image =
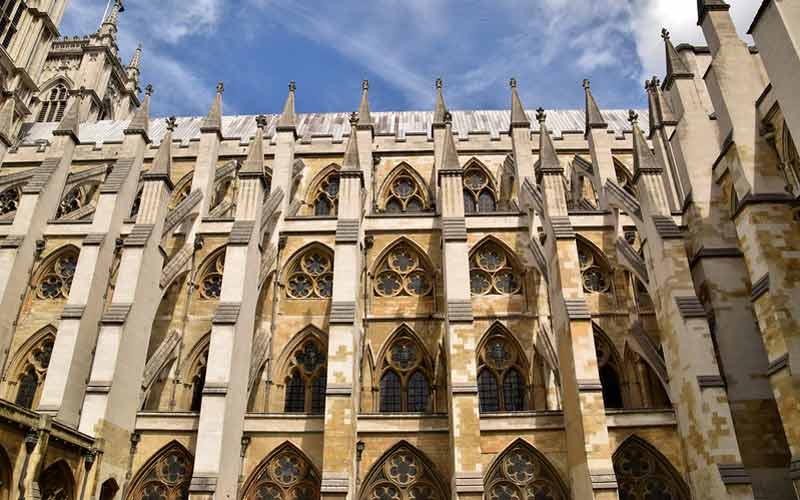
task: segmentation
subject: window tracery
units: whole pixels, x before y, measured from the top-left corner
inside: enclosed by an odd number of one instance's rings
[[[396,297],[401,296],[422,297],[432,295],[434,283],[433,277],[434,273],[426,266],[422,255],[407,242],[402,242],[395,245],[386,255],[379,264],[375,279],[374,290],[375,295],[381,297]]]
[[[320,414],[324,413],[327,370],[327,354],[326,347],[312,335],[300,344],[291,357],[291,366],[286,386],[284,410],[287,413],[301,413]]]
[[[610,291],[612,281],[610,269],[604,259],[585,243],[578,241],[578,255],[582,276],[584,291],[588,293],[606,293]]]
[[[512,295],[522,293],[522,276],[520,271],[509,254],[499,245],[492,241],[487,241],[479,246],[470,257],[470,287],[473,295]]]
[[[328,299],[332,296],[333,282],[333,256],[319,245],[314,245],[302,253],[299,257],[295,259],[288,277],[286,290],[289,298],[296,299]]]
[[[508,412],[522,411],[527,410],[529,386],[526,381],[527,363],[513,340],[509,337],[510,333],[499,327],[496,327],[478,351],[478,370],[479,406],[482,413],[503,411]]]
[[[626,166],[624,166],[620,160],[614,158],[615,174],[618,185],[630,194],[636,197],[636,190],[631,176]]]
[[[431,363],[425,350],[413,336],[404,327],[396,336],[384,353],[381,368],[379,388],[380,392],[379,407],[381,413],[393,413],[408,412],[419,413],[431,411],[432,395],[431,385],[432,375]]]
[[[390,176],[386,183],[381,198],[383,201],[383,211],[387,213],[416,213],[426,211],[431,209],[427,189],[408,166],[403,165],[397,168],[397,172]]]
[[[68,298],[78,261],[78,251],[71,247],[66,250],[60,252],[46,262],[35,287],[35,297],[40,300],[55,300]]]
[[[12,186],[0,192],[0,216],[16,212],[21,196],[21,186]]]
[[[800,193],[800,158],[794,141],[788,126],[785,121],[783,124],[783,155],[784,174],[792,193],[796,196]]]
[[[401,443],[380,462],[373,467],[362,490],[361,500],[443,500],[447,497],[439,479],[427,461],[408,445]]]
[[[497,211],[497,198],[495,185],[489,173],[478,164],[473,162],[469,167],[468,165],[463,174],[464,198],[464,205],[465,213],[469,214],[478,213],[489,213]]]
[[[17,390],[14,400],[16,405],[29,409],[33,408],[45,380],[53,351],[55,336],[53,332],[48,332],[34,344],[25,355],[23,359],[18,363]]]
[[[193,371],[194,375],[191,379],[192,396],[189,411],[195,412],[199,412],[201,408],[203,394],[203,390],[205,385],[208,360],[208,349],[206,346],[206,350],[201,354],[197,360]]]
[[[41,486],[40,498],[48,500],[74,500],[75,484],[73,475],[70,468],[64,460],[59,460],[45,469],[40,475],[39,482]]]
[[[486,488],[486,495],[488,500],[567,500],[569,497],[552,466],[546,462],[544,458],[525,443],[517,442],[498,459],[487,477]]]
[[[688,500],[689,496],[686,486],[679,476],[665,458],[654,449],[639,439],[635,437],[627,440],[613,456],[613,463],[619,487],[620,500],[648,500],[653,499]]]
[[[135,480],[128,496],[128,500],[180,500],[187,498],[189,485],[191,481],[193,458],[182,446],[176,443],[172,443],[150,460],[140,472]]]
[[[204,267],[200,275],[201,277],[198,281],[200,294],[203,299],[210,300],[215,300],[220,299],[224,270],[226,251],[223,249],[212,256]]]
[[[91,204],[99,193],[100,184],[95,182],[85,183],[72,187],[63,197],[59,205],[56,216],[59,219],[63,218],[78,211],[80,209]]]
[[[189,173],[179,180],[175,186],[169,204],[169,209],[171,210],[178,206],[182,201],[188,197],[191,191],[193,177],[193,173]]]
[[[622,391],[623,383],[621,376],[620,364],[618,357],[614,348],[606,338],[595,330],[594,340],[599,373],[601,382],[604,405],[607,409],[619,409],[624,408]]]
[[[243,499],[248,500],[311,500],[319,498],[320,478],[318,473],[310,462],[297,450],[292,446],[287,444],[262,463],[253,474],[245,485]]]
[[[335,216],[338,211],[338,202],[340,183],[340,178],[338,169],[331,168],[329,172],[318,182],[312,196],[312,203],[315,216]]]
[[[64,115],[69,97],[69,93],[67,88],[64,84],[60,83],[51,89],[47,100],[44,100],[37,119],[38,122],[60,122]]]

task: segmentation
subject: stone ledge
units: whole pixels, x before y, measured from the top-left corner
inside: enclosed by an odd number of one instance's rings
[[[217,477],[201,476],[193,476],[189,486],[189,493],[203,493],[212,494],[216,492],[217,484]]]
[[[0,240],[0,249],[17,249],[23,243],[24,239],[24,235],[8,235],[2,240]]]
[[[441,222],[443,241],[467,241],[467,232],[465,219],[460,217],[443,217]]]
[[[552,228],[556,239],[559,240],[564,240],[573,239],[576,237],[570,218],[567,216],[552,216],[550,219]]]
[[[85,307],[84,305],[65,305],[61,315],[61,319],[81,319],[84,313]]]
[[[83,246],[98,246],[102,244],[106,236],[106,233],[92,233],[85,236],[82,243]]]
[[[668,216],[653,216],[652,219],[656,230],[659,236],[663,239],[682,239],[683,237],[682,233],[679,227],[677,226],[672,218]]]
[[[698,384],[701,389],[714,388],[725,388],[725,383],[724,379],[720,376],[716,375],[707,375],[705,376],[698,376],[697,378]]]
[[[218,306],[214,316],[212,320],[212,324],[217,325],[234,325],[238,321],[241,305],[240,303],[220,303]]]
[[[124,324],[132,307],[132,304],[112,304],[109,308],[103,315],[101,321],[102,324],[116,325],[120,325]]]
[[[457,493],[483,493],[484,489],[483,475],[478,472],[462,472],[460,473],[456,473],[455,482],[455,488]]]
[[[613,470],[607,471],[589,472],[593,490],[617,489],[618,485],[616,476]]]
[[[471,301],[469,300],[455,300],[447,302],[447,320],[451,323],[471,323],[474,319]]]
[[[767,375],[772,376],[776,374],[782,370],[788,367],[788,352],[769,363],[767,370]]]
[[[752,285],[751,296],[750,298],[752,302],[756,301],[770,289],[770,278],[769,273],[767,273],[763,276]]]
[[[335,244],[354,244],[358,242],[358,239],[360,227],[360,221],[356,219],[340,219],[337,223],[335,238]]]
[[[210,395],[227,395],[229,387],[227,383],[206,383],[202,391],[203,396]]]
[[[322,478],[320,490],[322,494],[347,494],[349,490],[349,477],[329,474]]]
[[[454,383],[451,390],[452,394],[457,394],[478,395],[478,388],[477,384],[471,383]]]
[[[329,318],[329,324],[342,324],[351,325],[355,324],[356,310],[356,302],[332,302]]]
[[[141,248],[146,246],[153,231],[155,226],[152,224],[136,224],[128,236],[124,239],[123,246],[128,248],[135,247]]]
[[[598,379],[578,379],[577,382],[578,390],[581,392],[595,392],[602,391],[602,382]]]
[[[732,485],[751,484],[752,480],[749,473],[747,472],[742,464],[717,464],[718,470],[723,483],[726,485]]]
[[[247,246],[250,242],[255,224],[254,221],[238,220],[233,223],[233,225],[229,235],[229,245]]]
[[[591,315],[585,298],[581,298],[577,299],[565,299],[566,314],[570,320],[591,320]]]
[[[348,384],[328,384],[325,391],[326,396],[351,396],[353,392],[353,386]]]
[[[129,173],[133,166],[135,159],[133,158],[118,159],[111,172],[107,177],[101,186],[99,192],[102,194],[118,194]]]
[[[695,296],[689,296],[687,297],[675,297],[675,302],[683,319],[698,318],[707,319],[707,314],[700,300]]]

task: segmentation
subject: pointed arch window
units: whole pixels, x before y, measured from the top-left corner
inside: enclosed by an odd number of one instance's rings
[[[51,500],[73,500],[75,497],[75,482],[74,477],[70,468],[64,460],[59,460],[42,471],[38,481],[41,488],[40,494],[40,498]]]
[[[12,214],[16,212],[21,196],[21,186],[18,185],[7,188],[0,193],[0,217],[10,214]]]
[[[605,259],[596,251],[587,244],[579,240],[577,245],[578,249],[578,255],[581,271],[584,291],[588,293],[606,293],[610,291],[612,283],[611,271]]]
[[[785,121],[783,124],[783,158],[784,174],[791,189],[792,193],[796,196],[800,194],[800,158],[794,141],[788,126]]]
[[[338,170],[332,168],[317,184],[312,196],[312,203],[315,216],[336,216],[338,209],[340,182],[340,176]]]
[[[179,443],[172,443],[152,458],[137,475],[133,482],[127,500],[176,500],[188,498],[188,491],[191,480],[193,461],[192,456]]]
[[[403,163],[385,182],[381,197],[382,202],[382,210],[387,213],[416,213],[430,210],[431,208],[427,189],[412,169]]]
[[[205,385],[208,359],[208,349],[198,358],[194,371],[193,369],[194,375],[191,380],[192,395],[189,410],[193,412],[200,412],[203,395],[203,390]]]
[[[428,268],[422,255],[407,242],[401,242],[391,249],[384,257],[379,264],[374,286],[374,294],[379,297],[396,297],[401,296],[422,297],[432,295],[434,283],[432,270]]]
[[[319,498],[320,484],[320,475],[304,455],[288,443],[261,463],[244,485],[242,499],[247,500],[310,500]]]
[[[40,300],[52,300],[67,299],[69,295],[70,290],[77,266],[78,258],[78,251],[72,247],[58,253],[47,261],[39,275],[36,285],[35,292],[35,297]]]
[[[32,409],[39,398],[42,387],[47,374],[54,346],[55,336],[54,332],[48,330],[14,365],[17,375],[11,379],[16,381],[16,394],[11,393],[15,404],[23,408]]]
[[[486,487],[486,500],[532,499],[553,500],[569,500],[566,489],[553,468],[542,455],[532,449],[529,445],[522,443],[517,443],[504,453],[496,462],[487,476]]]
[[[528,397],[529,387],[524,374],[528,372],[526,361],[513,339],[509,338],[511,334],[501,327],[496,326],[478,351],[478,367],[479,373],[478,380],[480,411],[484,413],[495,412],[513,412],[526,410],[528,406]]]
[[[614,157],[615,174],[617,182],[619,186],[629,193],[635,197],[636,193],[635,186],[632,179],[627,167],[623,165],[621,161],[615,158]]]
[[[431,364],[423,347],[406,331],[401,331],[386,350],[383,357],[380,380],[380,400],[379,407],[381,413],[395,413],[406,412],[421,413],[431,411],[432,396],[431,385],[432,376]]]
[[[465,213],[469,214],[480,213],[489,213],[497,211],[497,197],[495,184],[489,173],[481,166],[474,162],[465,168],[463,176],[464,196],[464,205]]]
[[[143,194],[143,188],[141,187],[137,190],[137,194],[132,205],[130,215],[130,219],[135,219],[138,215],[141,205],[142,198]]]
[[[86,182],[70,188],[62,198],[57,211],[56,219],[80,219],[90,214],[86,212],[94,203],[99,196],[99,192],[100,182]]]
[[[596,353],[605,409],[620,409],[624,408],[621,373],[619,360],[615,350],[605,336],[595,332],[594,336]]]
[[[169,209],[171,210],[175,208],[185,199],[189,196],[191,190],[193,178],[193,174],[189,173],[179,180],[174,189],[169,204]]]
[[[2,44],[3,48],[8,49],[14,36],[17,32],[22,14],[26,9],[25,3],[20,0],[6,0],[0,13],[0,36],[2,36]]]
[[[69,93],[67,88],[64,84],[60,83],[50,90],[47,100],[43,101],[37,120],[39,122],[60,122],[63,117],[69,97]]]
[[[632,437],[622,444],[613,457],[613,464],[619,487],[620,500],[644,500],[655,499],[686,500],[690,498],[687,487],[676,471],[663,456],[654,448],[637,437]]]
[[[494,242],[490,241],[479,246],[470,257],[470,287],[473,295],[511,295],[520,294],[522,290],[522,273],[515,261],[501,246]]]
[[[291,266],[286,288],[288,297],[294,299],[328,299],[332,297],[333,281],[333,257],[331,253],[319,245],[315,245],[301,253],[299,257],[295,258]]]
[[[220,299],[224,270],[226,252],[224,249],[212,256],[203,268],[200,274],[199,287],[200,294],[203,299],[210,300],[215,300]]]
[[[368,475],[362,489],[361,500],[443,500],[450,497],[446,494],[441,480],[434,471],[427,460],[409,446],[402,443],[389,453],[385,458],[375,465]]]
[[[324,413],[327,369],[327,355],[326,346],[314,336],[309,336],[309,338],[303,341],[294,352],[291,358],[288,379],[286,383],[284,411],[288,413],[301,413],[320,414]]]

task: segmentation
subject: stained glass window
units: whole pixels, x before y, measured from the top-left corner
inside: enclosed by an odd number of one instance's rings
[[[605,293],[610,290],[611,284],[610,270],[604,259],[586,244],[578,241],[578,251],[579,263],[581,268],[584,291],[588,293]]]
[[[403,296],[420,297],[432,295],[434,282],[431,270],[427,267],[423,258],[418,251],[406,242],[400,242],[388,252],[379,263],[374,285],[374,293],[380,297],[394,297]]]
[[[295,260],[287,281],[287,293],[290,298],[297,299],[327,299],[332,296],[333,286],[333,259],[329,252],[317,247],[312,247]]]
[[[393,413],[402,411],[401,398],[401,384],[400,377],[393,371],[388,371],[382,376],[380,384],[380,411],[383,413]]]
[[[496,199],[496,189],[493,181],[488,173],[481,167],[476,164],[467,167],[464,173],[463,178],[464,189],[463,190],[465,213],[469,214],[474,213],[488,213],[495,212],[497,208]]]
[[[336,215],[338,206],[338,200],[340,184],[340,179],[338,171],[331,171],[317,185],[313,199],[314,216],[332,216]]]
[[[521,293],[522,289],[521,272],[507,252],[494,242],[489,241],[484,243],[474,251],[470,258],[470,287],[473,295],[513,295]]]
[[[403,327],[390,342],[383,357],[381,368],[380,391],[380,412],[426,412],[431,411],[431,379],[432,369],[431,362],[422,346],[408,329]],[[400,263],[400,268],[405,265]]]
[[[131,500],[182,500],[188,497],[188,491],[192,473],[193,460],[190,454],[180,445],[174,442],[159,451],[138,473],[131,484],[127,498]]]
[[[619,486],[620,500],[686,500],[690,498],[687,486],[667,460],[654,448],[637,437],[632,437],[622,444],[613,457],[614,468]]]
[[[486,491],[486,499],[491,500],[565,500],[569,498],[562,483],[559,479],[554,469],[545,460],[542,456],[525,443],[515,444],[499,458],[487,476]]]
[[[306,458],[292,445],[286,444],[265,459],[256,469],[248,480],[244,482],[242,500],[316,500],[320,498],[320,480],[317,472]]]
[[[285,405],[285,413],[301,413],[305,412],[305,395],[306,386],[299,372],[295,371],[286,386]]]
[[[199,288],[201,297],[208,300],[215,300],[220,298],[222,286],[226,253],[224,249],[214,256],[206,265],[201,273],[201,277],[199,281]]]
[[[442,482],[425,459],[414,450],[407,446],[401,445],[390,451],[382,461],[376,464],[367,476],[363,490],[362,500],[443,500],[450,497],[445,493]]]
[[[388,213],[410,213],[426,211],[431,209],[427,189],[418,178],[414,171],[408,166],[404,164],[400,167],[387,180],[380,199],[383,200],[384,211]]]
[[[70,289],[77,266],[78,256],[78,251],[70,246],[69,248],[60,252],[55,254],[45,262],[43,270],[40,273],[40,277],[36,289],[36,298],[43,300],[51,300],[64,299],[68,298]]]
[[[500,325],[495,325],[478,353],[477,365],[479,369],[478,386],[481,412],[494,412],[501,411],[508,412],[523,411],[528,409],[528,399],[529,386],[523,374],[528,373],[527,364],[524,356],[520,351],[510,332]]]

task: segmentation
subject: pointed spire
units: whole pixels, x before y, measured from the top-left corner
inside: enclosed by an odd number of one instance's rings
[[[441,166],[439,170],[461,170],[461,165],[459,159],[458,154],[453,135],[452,124],[452,115],[448,110],[444,115],[443,120],[446,131],[444,135],[444,140]]]
[[[283,110],[276,127],[276,131],[291,131],[297,134],[297,129],[295,109],[295,99],[296,85],[295,81],[290,81],[288,89],[288,93]]]
[[[366,79],[362,81],[362,93],[361,100],[358,112],[358,127],[362,130],[367,128],[374,129],[374,123],[371,116],[368,94],[369,87],[369,83]]]
[[[99,35],[106,35],[115,37],[118,30],[118,14],[125,11],[122,0],[114,0],[113,4],[104,19],[98,31]]]
[[[15,118],[16,96],[14,92],[3,92],[5,99],[2,106],[0,109],[0,140],[7,146],[11,146],[13,142],[12,138]]]
[[[173,132],[177,126],[177,121],[175,117],[171,116],[166,121],[166,125],[167,131],[162,139],[150,170],[143,175],[143,180],[154,180],[164,182],[171,191],[174,187],[171,179],[172,161],[172,152]]]
[[[355,170],[361,171],[357,138],[356,133],[357,129],[360,125],[358,113],[353,112],[350,117],[351,130],[343,162],[342,170],[346,170],[350,171]]]
[[[55,136],[70,136],[77,145],[79,143],[80,109],[86,91],[85,87],[81,87],[67,110],[59,124],[52,134]]]
[[[139,43],[135,51],[127,68],[129,71],[134,70],[138,72],[140,69],[141,60],[142,52],[142,45],[143,44]]]
[[[666,125],[675,125],[677,121],[672,110],[670,103],[665,99],[663,94],[660,89],[660,83],[657,77],[653,76],[651,80],[645,81],[645,88],[648,94],[649,120],[649,129],[651,138],[655,131]]]
[[[202,133],[211,132],[215,132],[221,136],[222,124],[222,96],[224,92],[224,82],[220,81],[217,85],[215,99],[207,116],[204,120],[200,128]]]
[[[697,0],[698,14],[698,26],[701,25],[704,19],[707,12],[712,11],[728,11],[731,7],[723,0]]]
[[[583,79],[583,86],[585,93],[585,119],[586,117],[585,133],[588,134],[590,128],[607,128],[608,126],[602,115],[590,88],[590,81],[587,79]]]
[[[257,130],[249,147],[247,157],[243,165],[238,174],[239,178],[255,177],[260,179],[266,188],[266,180],[264,170],[264,150],[263,146],[264,140],[264,131],[268,122],[267,116],[261,115],[256,117]]]
[[[135,113],[130,123],[123,133],[126,135],[131,135],[140,134],[144,137],[146,142],[149,142],[149,122],[150,102],[153,91],[153,86],[149,83],[146,88],[144,100]]]
[[[546,125],[546,114],[544,108],[538,108],[536,117],[539,123],[540,145],[540,150],[539,173],[548,173],[563,174],[563,169],[557,155],[554,144]]]
[[[511,78],[509,83],[511,88],[512,97],[511,114],[511,128],[519,127],[526,128],[530,128],[530,121],[526,114],[517,90],[517,81],[515,78]]]
[[[693,78],[693,74],[678,53],[671,41],[669,32],[666,28],[662,28],[662,37],[665,43],[666,57],[666,67],[665,88],[670,87],[673,80],[681,78]]]
[[[445,125],[445,116],[448,111],[444,99],[442,91],[443,86],[443,82],[441,78],[437,78],[436,83],[436,100],[432,125],[435,128],[443,128]]]
[[[660,174],[662,171],[645,138],[638,122],[639,116],[635,111],[629,109],[629,121],[632,127],[633,139],[634,167],[634,183],[638,180],[639,175],[643,173],[656,173]]]

